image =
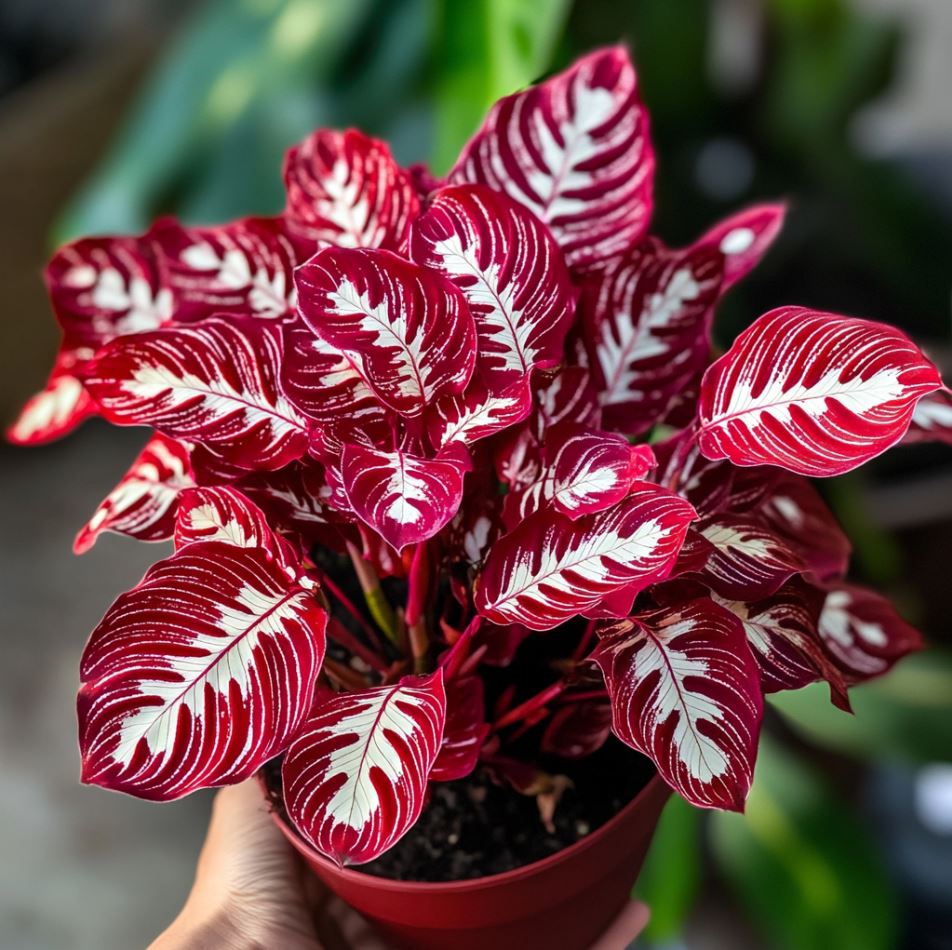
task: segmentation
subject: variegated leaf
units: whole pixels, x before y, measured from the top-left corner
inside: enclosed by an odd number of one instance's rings
[[[20,445],[39,445],[59,438],[69,433],[86,419],[96,414],[97,407],[85,390],[81,381],[71,370],[78,362],[67,354],[59,358],[44,388],[31,397],[23,407],[15,420],[6,431],[6,437],[10,442]]]
[[[284,165],[284,178],[287,196],[285,215],[292,228],[312,239],[342,247],[377,247],[398,251],[405,249],[410,223],[419,211],[419,200],[410,178],[395,162],[386,143],[352,129],[342,132],[322,128],[288,151]]]
[[[398,551],[431,537],[443,528],[457,512],[461,501],[464,475],[471,464],[465,450],[444,452],[432,459],[418,457],[400,450],[390,452],[347,443],[343,449],[340,466],[340,478],[351,508],[361,519]]]
[[[219,227],[186,228],[171,220],[159,221],[153,232],[164,271],[165,281],[175,295],[175,320],[193,322],[219,314],[254,316],[263,319],[278,319],[294,316],[295,295],[293,269],[317,249],[313,242],[295,244],[282,218],[245,218]]]
[[[714,601],[736,615],[741,622],[760,671],[762,686],[765,692],[797,689],[821,679],[829,683],[834,701],[842,708],[849,709],[845,679],[828,653],[818,632],[818,622],[823,600],[822,592],[803,583],[791,582],[769,597],[753,603],[733,601],[713,595]]]
[[[782,535],[791,549],[797,553],[812,574],[823,580],[841,577],[847,572],[851,551],[851,544],[831,511],[815,487],[806,478],[784,472],[758,506],[758,513],[772,529]]]
[[[164,283],[150,233],[141,238],[125,237],[103,237],[82,239],[60,248],[48,264],[45,277],[51,304],[64,333],[64,343],[67,350],[83,347],[93,350],[119,336],[155,329],[169,321],[174,314],[175,302],[172,292]]]
[[[307,446],[307,421],[282,393],[277,377],[282,358],[280,327],[248,318],[210,319],[192,327],[166,328],[116,340],[100,352],[87,371],[85,385],[108,420],[121,425],[152,425],[169,436],[199,442],[231,463],[245,468],[276,469],[303,455]]]
[[[308,417],[322,423],[333,422],[343,418],[353,421],[368,419],[378,420],[383,417],[384,409],[364,379],[359,360],[337,349],[306,326],[300,324],[284,328],[284,342],[285,358],[281,368],[281,380],[283,388],[289,399]]]
[[[91,548],[102,532],[109,531],[146,541],[163,541],[172,538],[180,492],[193,486],[187,448],[178,442],[156,433],[146,444],[121,480],[98,507],[90,519],[77,535],[72,549],[79,555]]]
[[[544,431],[562,423],[574,423],[581,426],[599,428],[601,419],[597,389],[588,367],[568,365],[562,367],[553,375],[543,374],[543,380],[537,391],[538,411],[536,421],[536,432],[541,436]]]
[[[645,445],[631,445],[622,437],[593,430],[570,428],[562,439],[553,431],[545,452],[552,458],[547,467],[551,473],[551,493],[544,489],[543,496],[551,498],[557,510],[573,519],[611,507],[625,496],[635,481],[645,476],[655,463],[651,448]]]
[[[819,632],[829,652],[843,670],[849,683],[860,682],[885,673],[902,657],[923,647],[923,641],[920,633],[903,620],[889,601],[872,591],[857,586],[840,583],[829,589],[820,617]]]
[[[302,558],[290,543],[275,533],[261,510],[241,492],[230,486],[192,488],[182,493],[174,529],[175,546],[177,550],[191,544],[212,541],[220,541],[240,547],[259,549],[268,555],[292,578],[297,578]]]
[[[690,501],[701,517],[707,517],[730,509],[731,489],[736,469],[724,460],[712,461],[701,455],[693,430],[687,429],[652,447],[659,464],[651,477],[657,483],[677,491]]]
[[[710,351],[710,319],[721,289],[724,259],[716,247],[698,246],[682,251],[671,251],[655,241],[646,241],[636,250],[591,280],[583,297],[583,325],[597,382],[604,421],[608,427],[632,434],[641,433],[657,422],[684,388],[707,363]]]
[[[446,700],[441,669],[426,677],[407,677],[398,684],[344,694],[326,694],[288,750],[282,769],[284,798],[290,817],[299,831],[323,854],[342,865],[366,863],[392,847],[412,826],[422,810],[428,777],[439,752],[446,719]]]
[[[702,574],[704,581],[716,592],[733,600],[759,600],[773,593],[792,576],[806,569],[806,565],[782,537],[768,527],[757,522],[754,518],[726,514],[717,516],[698,525],[700,534],[711,546]]]
[[[952,444],[952,391],[943,388],[920,399],[913,412],[911,424],[903,440],[905,443],[936,442]]]
[[[525,380],[534,368],[552,367],[562,360],[564,339],[573,315],[575,295],[559,246],[535,216],[506,195],[481,186],[466,185],[441,189],[414,226],[411,241],[413,259],[442,273],[461,289],[474,317],[479,347],[478,368],[491,393],[498,394]]]
[[[512,526],[550,502],[558,511],[573,519],[611,507],[626,495],[630,487],[654,466],[655,460],[651,448],[646,445],[631,445],[621,436],[564,423],[546,432],[542,466],[536,480],[527,486],[516,486],[506,495],[503,516],[504,524]]]
[[[81,665],[82,688],[78,699],[83,780],[152,800],[173,800],[200,788],[242,781],[285,747],[307,715],[324,652],[325,615],[309,589],[294,581],[261,550],[216,541],[193,544],[153,566],[139,585],[118,598],[89,639]]]
[[[762,698],[758,668],[737,617],[707,599],[696,599],[646,615],[604,625],[593,658],[601,668],[612,701],[614,733],[624,742],[651,758],[664,780],[689,802],[701,807],[741,811],[752,780],[762,713]]]
[[[497,101],[481,128],[465,148],[449,177],[450,183],[483,183],[519,201],[550,227],[572,268],[581,269],[602,263],[634,246],[648,228],[652,206],[654,157],[649,138],[647,113],[640,101],[634,69],[624,47],[600,50],[577,61],[570,69],[538,85]]]
[[[323,470],[316,462],[308,460],[294,463],[276,472],[246,474],[236,485],[240,490],[265,512],[272,525],[297,534],[310,542],[322,534],[324,527],[339,519],[339,515],[330,509],[331,491],[326,482]]]
[[[474,380],[462,394],[444,397],[426,410],[425,419],[427,434],[431,445],[437,451],[454,442],[459,442],[467,445],[516,425],[528,416],[532,408],[532,397],[528,380],[523,380],[497,395],[491,394],[479,380]]]
[[[715,247],[724,257],[724,275],[721,291],[725,291],[747,275],[759,262],[769,249],[782,228],[787,207],[782,203],[772,203],[753,206],[733,215],[715,226],[696,242],[695,247]]]
[[[536,630],[549,629],[577,615],[599,610],[602,601],[614,592],[625,590],[633,598],[635,590],[663,579],[672,569],[689,524],[696,514],[683,498],[644,482],[613,508],[573,521],[548,507],[537,511],[492,546],[479,580],[475,598],[478,613],[497,624],[519,623]]]
[[[725,458],[738,465],[775,465],[804,475],[829,476],[849,471],[886,450],[904,436],[918,399],[942,386],[938,371],[903,333],[886,325],[795,307],[783,307],[764,315],[738,337],[728,353],[712,365],[703,377],[699,410],[701,451],[710,459]]]
[[[330,248],[319,253],[295,273],[302,316],[316,334],[351,359],[377,397],[392,409],[407,416],[416,416],[442,395],[462,392],[472,375],[476,357],[476,337],[473,319],[459,289],[443,276],[384,251]]]

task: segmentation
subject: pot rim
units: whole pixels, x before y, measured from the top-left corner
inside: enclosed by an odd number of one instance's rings
[[[417,894],[425,892],[451,894],[505,885],[558,864],[595,846],[598,841],[613,830],[628,814],[665,784],[656,771],[653,776],[634,797],[604,824],[578,841],[543,858],[507,871],[461,881],[429,882],[398,880],[374,875],[352,868],[339,866],[319,852],[268,802],[272,817],[286,837],[292,840],[295,847],[311,861],[322,865],[326,871],[354,884],[360,883],[374,890]]]

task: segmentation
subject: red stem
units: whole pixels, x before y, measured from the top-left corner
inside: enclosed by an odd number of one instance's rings
[[[325,572],[320,572],[322,586],[325,586],[350,615],[359,623],[362,629],[371,640],[374,646],[378,651],[382,651],[383,645],[376,631],[347,596],[331,579]]]
[[[563,704],[585,701],[592,699],[607,699],[608,695],[607,691],[602,689],[588,691],[563,695],[559,697],[559,702]]]
[[[356,690],[366,689],[369,685],[365,678],[358,672],[326,656],[322,666],[323,671],[331,678],[347,689]]]
[[[572,659],[577,663],[582,659],[595,632],[596,622],[594,619],[590,619],[587,624],[584,632],[580,640],[573,653]]]
[[[428,546],[425,542],[416,546],[413,553],[408,579],[408,589],[406,611],[406,624],[412,628],[421,620],[429,586],[429,565]]]
[[[564,681],[558,681],[507,712],[494,722],[492,727],[495,731],[517,722],[557,696],[567,687]]]
[[[388,671],[389,665],[386,660],[361,642],[339,621],[332,617],[328,621],[327,632],[328,636],[336,641],[365,662],[373,669],[379,673],[384,674]]]

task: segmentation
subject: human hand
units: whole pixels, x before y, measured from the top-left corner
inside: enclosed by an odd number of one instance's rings
[[[254,780],[220,790],[215,798],[209,829],[198,862],[193,887],[178,917],[152,944],[150,950],[247,950],[278,947],[288,950],[387,950],[365,921],[325,889],[285,839],[269,815],[259,785]],[[643,928],[649,916],[646,905],[628,903],[591,950],[623,950]]]

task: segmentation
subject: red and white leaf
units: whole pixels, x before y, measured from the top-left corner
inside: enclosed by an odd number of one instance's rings
[[[494,464],[497,476],[513,492],[522,491],[537,481],[541,473],[542,457],[542,448],[530,425],[527,423],[502,433],[499,438],[495,453]]]
[[[240,547],[261,549],[294,579],[298,577],[301,558],[289,543],[274,532],[262,511],[240,491],[229,486],[193,488],[182,493],[174,529],[175,546],[177,550],[191,544],[212,541],[220,541]]]
[[[557,510],[573,519],[611,507],[625,496],[635,481],[643,477],[654,466],[654,457],[650,447],[643,445],[631,445],[622,437],[593,430],[575,429],[561,441],[553,434],[552,442],[557,446],[549,468],[551,472],[551,491],[544,491],[544,495],[551,498]]]
[[[715,247],[724,257],[724,277],[722,285],[722,293],[748,274],[759,262],[767,252],[782,228],[787,208],[783,203],[769,203],[754,206],[735,214],[718,224],[695,243],[695,247]]]
[[[460,291],[444,276],[385,251],[329,248],[319,253],[295,273],[302,316],[317,335],[351,358],[376,396],[392,409],[407,416],[416,416],[442,395],[462,392],[472,375],[476,356],[476,335],[473,320]]]
[[[84,653],[81,668],[82,687],[78,698],[83,781],[154,800],[173,800],[200,788],[242,781],[285,747],[308,713],[323,656],[325,615],[310,591],[294,581],[261,550],[215,541],[193,544],[153,566],[136,588],[120,596],[94,631]]]
[[[63,366],[76,363],[72,358],[56,363],[45,387],[28,400],[6,432],[7,439],[16,445],[38,445],[60,438],[75,429],[81,422],[97,413],[97,407],[85,390],[81,381]]]
[[[326,856],[342,865],[366,863],[392,847],[416,821],[423,806],[427,781],[441,746],[446,718],[446,699],[441,669],[426,677],[407,677],[398,684],[343,694],[326,694],[288,750],[282,769],[284,798],[290,817],[301,834]]]
[[[330,507],[331,491],[326,482],[322,468],[316,463],[308,460],[294,463],[276,472],[246,474],[236,486],[265,512],[270,523],[285,530],[294,532],[309,540],[321,535],[324,527],[341,518]]]
[[[604,625],[593,658],[601,669],[612,701],[614,733],[624,742],[651,758],[664,780],[689,802],[701,807],[741,811],[752,780],[763,708],[759,672],[737,617],[706,599],[696,599],[647,615]]]
[[[447,711],[442,743],[430,774],[431,781],[454,781],[465,777],[471,773],[477,765],[482,747],[490,728],[485,719],[483,680],[476,676],[464,676],[446,684],[446,695]]]
[[[764,315],[738,337],[727,354],[714,363],[704,375],[699,406],[699,446],[708,459],[726,458],[738,466],[772,464],[803,475],[828,476],[844,473],[880,454],[904,437],[918,399],[942,386],[938,371],[903,333],[886,325],[795,307],[784,307]]]
[[[498,394],[523,381],[535,368],[551,367],[562,361],[565,335],[572,320],[575,294],[558,245],[536,217],[506,195],[481,186],[466,185],[441,189],[414,225],[410,246],[415,260],[444,274],[462,290],[475,321],[479,347],[478,368],[490,391]]]
[[[920,633],[903,620],[888,600],[872,591],[854,585],[838,584],[829,590],[820,615],[819,632],[827,649],[844,672],[849,683],[860,682],[885,673],[902,657],[923,647],[923,641]]]
[[[125,237],[103,237],[82,239],[60,248],[47,265],[45,278],[52,307],[63,330],[65,349],[89,348],[94,350],[119,336],[155,329],[173,318],[175,303],[172,292],[164,283],[150,233],[141,238]]]
[[[710,319],[721,290],[724,262],[716,248],[700,246],[674,252],[654,241],[646,241],[636,250],[591,280],[583,298],[583,320],[605,425],[629,433],[640,433],[656,423],[686,386],[707,363],[710,351]]]
[[[342,484],[351,508],[361,519],[398,551],[431,537],[446,525],[457,512],[462,498],[463,480],[471,462],[465,452],[445,452],[433,459],[422,458],[403,451],[390,452],[352,444],[345,444],[341,458],[340,475]]]
[[[282,358],[280,327],[248,318],[212,319],[194,326],[162,329],[116,340],[101,351],[86,372],[85,385],[108,420],[121,425],[151,425],[169,436],[201,443],[228,462],[245,468],[278,469],[305,453],[308,439],[306,418],[283,396],[277,377]]]
[[[175,320],[193,322],[219,314],[254,316],[263,319],[276,319],[293,316],[296,295],[293,280],[294,267],[317,249],[311,241],[306,248],[297,245],[288,233],[283,218],[243,218],[220,227],[186,228],[169,219],[158,222],[153,231],[156,245],[164,267],[164,277],[175,296]]]
[[[570,69],[538,85],[497,101],[475,137],[467,144],[449,177],[451,184],[480,183],[505,193],[527,207],[552,231],[572,268],[580,269],[599,264],[632,248],[647,230],[652,208],[654,157],[649,137],[648,115],[639,97],[635,72],[625,48],[617,47],[597,51],[577,61]]]
[[[595,752],[604,745],[612,731],[612,707],[608,701],[595,700],[569,703],[557,709],[546,727],[541,740],[541,747],[544,752],[570,759],[584,758]]]
[[[942,389],[924,396],[916,405],[912,417],[911,424],[903,440],[905,443],[936,442],[952,444],[952,390]]]
[[[462,394],[444,397],[433,406],[428,408],[425,415],[427,434],[431,445],[437,451],[454,442],[459,442],[467,445],[516,425],[528,416],[532,408],[532,396],[528,380],[523,380],[497,395],[491,394],[480,381],[474,380]]]
[[[398,251],[405,249],[410,224],[419,211],[419,200],[410,177],[396,164],[386,143],[352,129],[342,132],[321,128],[287,152],[284,165],[284,178],[287,196],[285,215],[291,227],[311,239],[342,247],[377,247]]]
[[[544,431],[562,423],[573,423],[586,427],[599,427],[601,418],[597,389],[588,367],[568,365],[562,367],[556,374],[542,384],[537,391],[538,412],[537,417],[537,432],[541,436]]]
[[[806,569],[806,565],[779,534],[748,516],[720,515],[699,525],[699,533],[711,547],[702,574],[704,581],[716,592],[733,600],[759,600],[775,592],[792,576]]]
[[[737,616],[742,624],[749,644],[760,669],[761,681],[765,692],[797,689],[821,679],[829,682],[834,700],[841,708],[849,709],[845,680],[825,648],[818,631],[818,621],[823,599],[822,591],[794,582],[786,585],[768,598],[752,603],[732,601],[713,595],[714,601]]]
[[[476,609],[483,616],[497,624],[520,623],[534,630],[547,630],[575,616],[596,610],[607,595],[623,590],[634,596],[635,590],[664,579],[672,568],[695,510],[684,499],[648,483],[638,486],[614,508],[573,521],[548,507],[539,510],[494,544],[486,560],[475,596]]]
[[[631,445],[620,435],[578,427],[570,422],[546,431],[542,467],[536,480],[528,486],[516,486],[506,495],[503,516],[504,524],[512,526],[550,502],[558,511],[573,519],[611,507],[623,498],[635,482],[643,477],[655,464],[653,452],[648,445]]]
[[[282,386],[289,399],[308,417],[325,424],[346,417],[348,421],[377,420],[383,417],[384,410],[365,380],[358,360],[342,352],[314,333],[309,327],[298,324],[284,329],[285,358],[281,368]]]
[[[843,576],[846,572],[851,554],[851,544],[836,519],[815,487],[806,478],[784,472],[758,506],[758,513],[774,531],[779,532],[812,573],[823,581]]]
[[[677,491],[689,500],[701,517],[707,517],[731,508],[731,490],[735,473],[739,471],[723,460],[711,461],[700,453],[693,430],[685,429],[666,440],[653,446],[658,463],[651,480]]]
[[[164,541],[172,537],[179,500],[182,491],[193,486],[187,447],[157,433],[146,444],[121,480],[98,507],[90,519],[77,535],[72,549],[79,555],[90,549],[103,531],[110,531],[143,541]]]

